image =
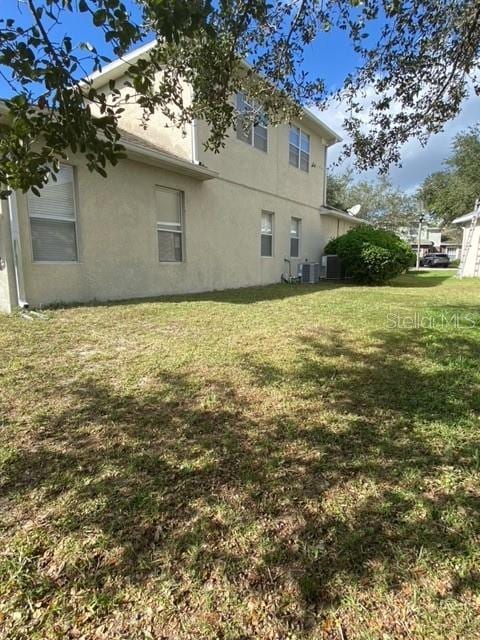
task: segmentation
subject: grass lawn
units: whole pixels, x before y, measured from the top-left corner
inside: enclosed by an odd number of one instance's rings
[[[389,287],[377,288],[331,285],[281,285],[144,302],[50,310],[43,319],[27,320],[19,316],[0,316],[0,638],[17,639],[280,639],[472,639],[480,636],[480,281],[455,279],[451,271],[404,275]]]

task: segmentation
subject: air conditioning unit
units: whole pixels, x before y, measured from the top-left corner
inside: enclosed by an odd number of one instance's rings
[[[338,255],[323,255],[322,260],[321,277],[325,279],[338,280],[342,280],[346,278],[345,269],[341,259]]]
[[[320,278],[320,263],[316,262],[304,262],[299,265],[299,270],[298,274],[302,283],[315,283],[319,282]]]

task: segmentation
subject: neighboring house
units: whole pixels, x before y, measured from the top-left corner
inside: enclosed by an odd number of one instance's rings
[[[437,227],[423,225],[421,230],[420,247],[420,255],[422,257],[428,253],[439,251],[441,240],[441,229]],[[409,227],[405,227],[398,230],[398,233],[405,241],[409,243],[414,252],[417,253],[418,243],[418,226],[413,226]]]
[[[457,224],[461,226],[463,230],[462,253],[462,257],[464,264],[462,271],[462,275],[466,277],[480,277],[480,217],[473,211],[469,213],[453,220],[453,224]]]
[[[439,246],[439,252],[447,254],[450,260],[451,261],[455,260],[459,260],[461,256],[461,243],[442,241]]]
[[[184,133],[171,126],[161,114],[154,115],[146,131],[141,128],[141,108],[129,104],[122,116],[122,139],[128,158],[108,170],[108,179],[89,172],[82,157],[73,155],[62,165],[58,181],[47,185],[40,195],[16,193],[1,203],[0,224],[0,308],[7,311],[19,305],[39,306],[59,302],[124,299],[215,290],[278,282],[285,269],[284,259],[319,261],[326,242],[361,222],[345,212],[325,207],[327,149],[340,138],[306,109],[298,122],[280,126],[257,125],[252,131],[232,131],[223,150],[217,155],[204,150],[203,142],[209,135],[204,122],[194,122]],[[108,89],[108,80],[115,79],[121,88],[128,63],[146,51],[145,47],[123,60],[112,63],[92,78],[96,86]],[[247,105],[244,96],[236,97]]]

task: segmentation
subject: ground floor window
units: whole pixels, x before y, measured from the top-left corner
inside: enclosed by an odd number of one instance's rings
[[[299,258],[300,244],[300,230],[301,220],[295,217],[291,218],[290,243],[290,257],[295,258]]]
[[[273,256],[273,219],[274,215],[272,212],[262,211],[261,218],[261,257],[269,257]]]
[[[173,189],[157,186],[155,194],[156,198],[157,222],[158,250],[160,262],[179,262],[183,261],[183,192]]]
[[[32,244],[33,261],[38,262],[76,262],[78,258],[76,227],[76,205],[75,201],[74,168],[68,165],[61,165],[55,180],[51,177],[47,183],[41,190],[38,196],[29,191],[27,198]]]

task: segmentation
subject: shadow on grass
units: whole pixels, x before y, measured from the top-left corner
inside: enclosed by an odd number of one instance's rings
[[[45,307],[50,309],[78,307],[102,307],[139,305],[150,303],[172,303],[197,302],[201,301],[245,305],[304,296],[317,292],[328,291],[338,288],[352,286],[350,282],[344,281],[322,281],[315,284],[289,284],[283,283],[239,288],[197,293],[140,298],[135,298],[124,300],[99,301],[95,300],[85,303],[80,302],[66,303],[61,302]]]
[[[49,515],[49,535],[58,540],[71,535],[84,540],[89,552],[56,571],[30,563],[31,581],[40,584],[43,599],[75,587],[111,597],[105,616],[115,604],[112,581],[140,584],[152,580],[168,589],[172,608],[182,603],[180,616],[193,620],[199,615],[198,592],[208,592],[211,605],[228,613],[227,594],[235,617],[242,601],[269,593],[281,594],[270,612],[281,634],[293,627],[307,632],[313,617],[330,605],[337,605],[351,586],[367,591],[379,583],[392,592],[417,581],[419,572],[463,563],[480,533],[478,496],[469,489],[466,478],[479,469],[473,424],[480,405],[472,380],[478,380],[479,342],[473,335],[438,332],[433,345],[430,332],[420,330],[407,334],[397,331],[377,333],[374,348],[361,350],[340,333],[302,335],[298,342],[297,359],[287,372],[271,363],[246,360],[241,364],[256,394],[250,399],[226,378],[196,379],[194,375],[162,373],[145,388],[122,394],[106,382],[94,378],[69,386],[70,410],[38,418],[35,445],[10,460],[5,469],[2,496],[43,506]],[[451,594],[479,587],[479,573],[463,568],[451,576]],[[258,410],[258,399],[275,389],[290,403],[264,414]],[[36,557],[45,559],[47,537],[42,532]],[[452,367],[452,359],[462,357],[461,368]],[[87,546],[92,535],[97,540],[94,550]]]
[[[178,303],[205,301],[231,304],[248,305],[309,295],[313,293],[330,291],[336,289],[353,287],[356,285],[350,280],[341,281],[333,280],[324,280],[315,284],[287,284],[283,283],[206,292],[165,296],[105,301],[94,300],[87,303],[58,303],[48,308],[93,307],[102,307],[139,305],[149,303]],[[439,286],[445,281],[452,277],[452,273],[424,272],[415,272],[411,271],[392,281],[389,286],[404,288],[419,288]]]
[[[406,274],[404,274],[392,281],[391,286],[405,288],[427,288],[439,286],[446,281],[455,276],[455,274],[452,270],[418,271],[411,270]]]

